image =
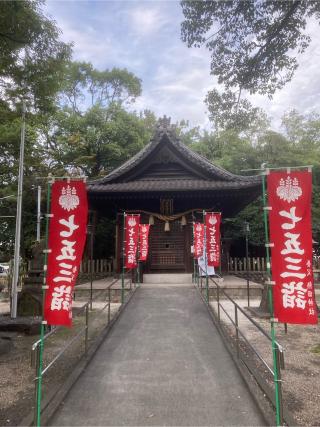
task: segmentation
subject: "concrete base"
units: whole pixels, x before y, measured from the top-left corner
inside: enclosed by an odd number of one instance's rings
[[[29,316],[18,317],[12,320],[9,316],[4,316],[0,318],[0,332],[17,332],[24,333],[28,335],[38,335],[40,332],[41,318],[37,318]]]
[[[143,283],[146,284],[152,284],[171,285],[192,284],[192,274],[176,273],[171,273],[159,274],[155,273],[157,274],[144,274],[143,279]]]

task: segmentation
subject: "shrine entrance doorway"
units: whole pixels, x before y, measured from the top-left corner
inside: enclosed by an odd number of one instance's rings
[[[149,257],[147,269],[150,273],[163,272],[186,272],[187,270],[188,261],[190,249],[190,245],[188,233],[189,226],[182,226],[180,220],[170,221],[169,226],[170,230],[165,231],[165,222],[156,219],[154,224],[150,228],[150,236]]]

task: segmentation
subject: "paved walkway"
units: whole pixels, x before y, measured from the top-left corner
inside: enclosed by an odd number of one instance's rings
[[[225,348],[195,288],[172,287],[146,288],[141,287],[136,293],[121,317],[83,375],[75,385],[52,421],[51,425],[68,426],[152,426],[180,426],[239,425],[244,426],[265,425],[260,413]]]

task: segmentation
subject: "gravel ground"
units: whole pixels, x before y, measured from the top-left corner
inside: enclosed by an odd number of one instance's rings
[[[4,334],[13,340],[13,349],[8,353],[0,356],[0,426],[14,426],[18,425],[21,419],[25,416],[33,409],[34,401],[34,385],[33,380],[35,376],[34,368],[31,368],[30,357],[32,344],[38,339],[38,336],[27,336],[22,334],[12,333]],[[71,371],[75,363],[82,357],[84,349],[84,339],[79,339],[66,351],[64,355],[43,377],[43,397],[45,398],[48,389],[52,390],[60,386]],[[55,333],[45,341],[44,362],[44,368],[49,363],[65,344],[68,341],[79,332],[84,325],[84,316],[74,317],[73,328],[63,328]],[[100,302],[95,302],[93,306],[93,310],[90,314],[89,325],[89,345],[99,333],[106,326],[108,313],[107,309],[101,312],[104,303]],[[116,303],[111,304],[111,317],[116,313],[120,305]],[[75,307],[83,305],[83,302],[76,302]],[[2,312],[5,312],[2,304]]]
[[[314,426],[320,426],[320,407],[319,403],[320,393],[320,384],[319,380],[320,370],[320,325],[315,326],[289,325],[286,334],[282,323],[276,326],[276,340],[284,347],[285,368],[282,372],[284,401],[299,425]],[[272,361],[271,344],[243,315],[239,314],[239,325],[245,336],[259,352],[272,368]],[[227,312],[233,317],[234,309],[233,304],[223,299],[222,303]],[[256,318],[254,319],[268,332],[270,332],[270,324],[268,320]],[[230,330],[233,335],[235,327],[231,327],[231,322],[221,310],[221,318],[225,323],[230,325]],[[247,306],[247,300],[237,300],[238,304],[243,307]],[[252,306],[259,306],[259,301],[252,301]],[[212,306],[216,309],[216,304],[212,303]],[[265,372],[266,377],[269,375]]]

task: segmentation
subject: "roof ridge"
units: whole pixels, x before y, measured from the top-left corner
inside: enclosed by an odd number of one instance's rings
[[[158,126],[153,137],[148,144],[144,146],[141,150],[125,162],[112,171],[104,177],[89,182],[94,185],[99,184],[105,184],[119,177],[132,169],[150,154],[163,139],[164,136],[167,136],[169,142],[183,155],[189,160],[197,164],[201,168],[212,174],[217,178],[221,178],[227,181],[256,182],[259,180],[259,176],[243,176],[234,174],[212,163],[206,158],[193,150],[182,142],[180,137],[176,133],[174,128],[170,126],[171,127]]]

